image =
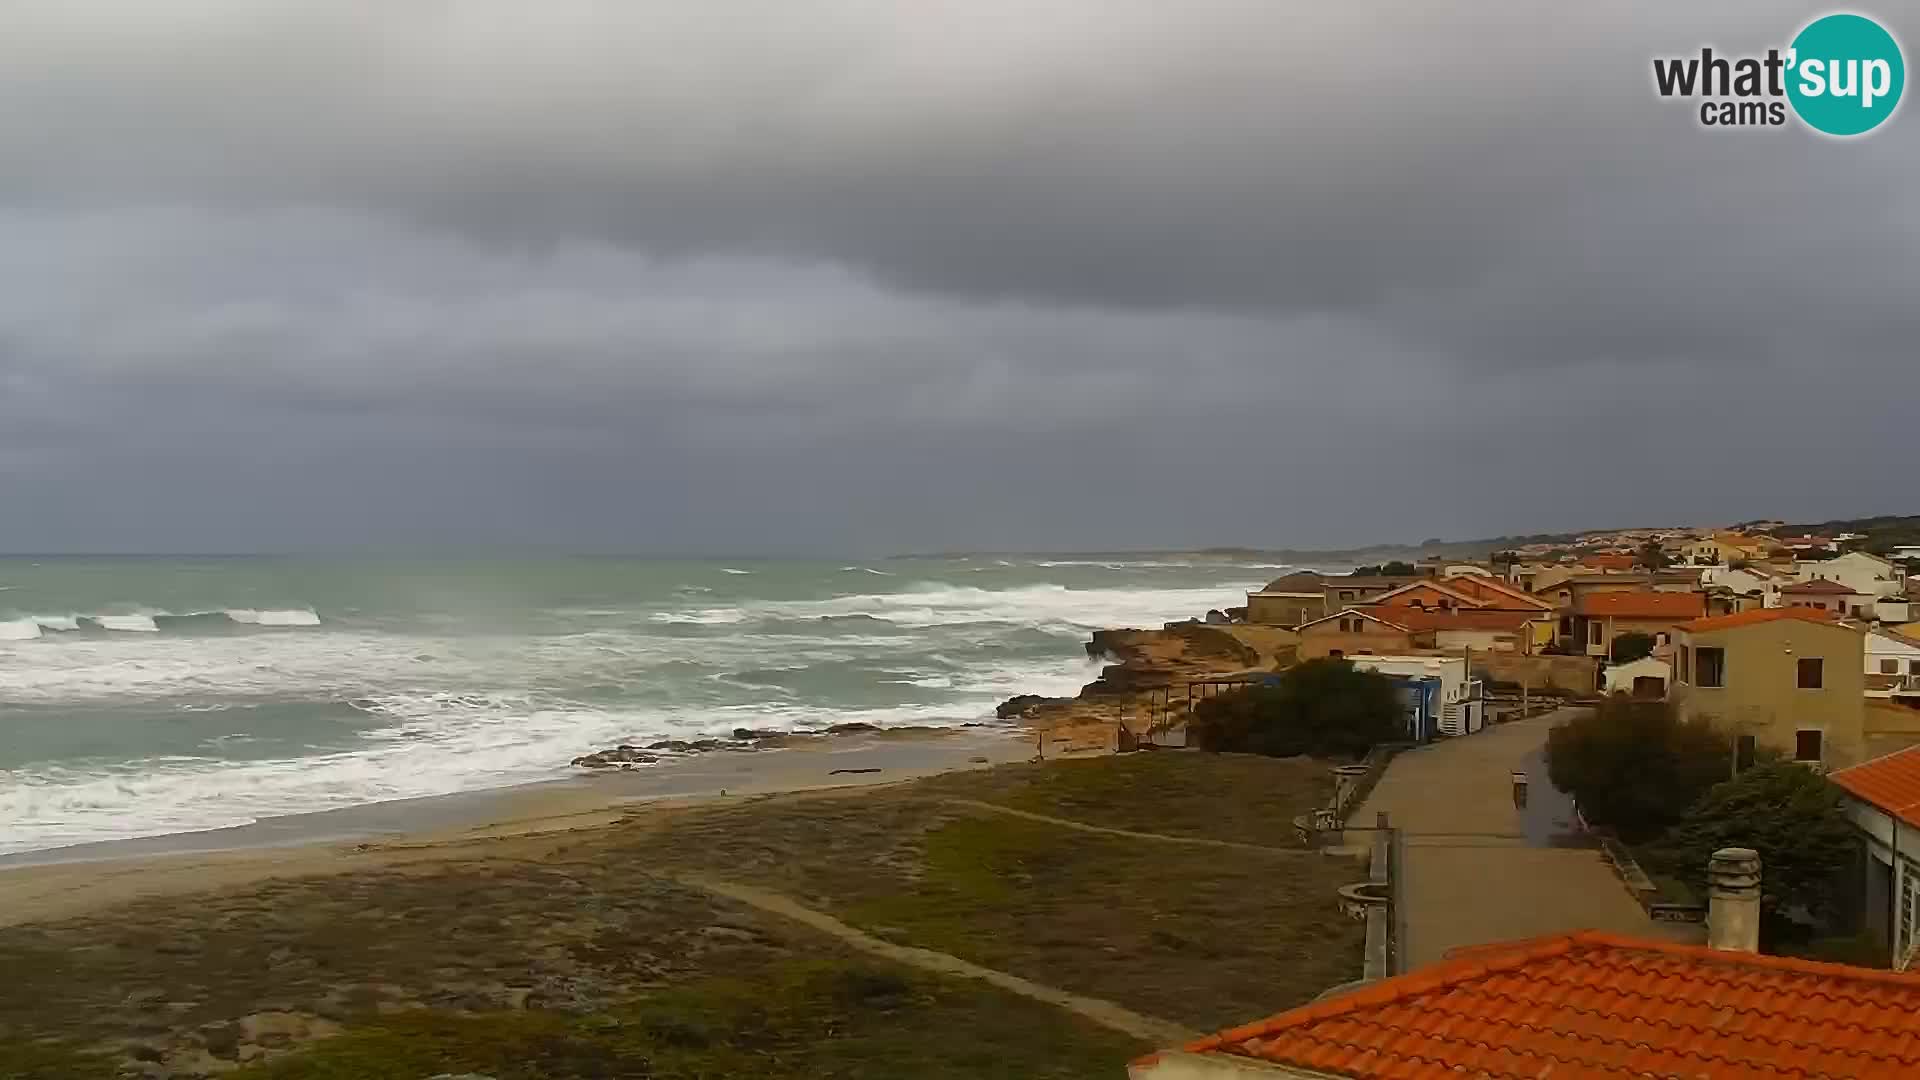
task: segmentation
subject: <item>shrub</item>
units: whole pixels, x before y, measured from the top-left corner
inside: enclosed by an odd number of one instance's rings
[[[1344,660],[1316,659],[1289,668],[1274,682],[1219,694],[1198,704],[1188,725],[1190,738],[1208,751],[1254,753],[1272,756],[1300,755],[1361,757],[1377,743],[1404,738],[1404,711],[1397,691],[1390,680],[1378,673],[1360,670]]]
[[[1548,776],[1556,787],[1571,794],[1590,823],[1612,827],[1623,839],[1633,844],[1649,839],[1680,820],[1690,806],[1712,786],[1732,775],[1731,740],[1708,725],[1681,723],[1666,702],[1614,698],[1601,703],[1594,711],[1553,729],[1547,737]]]
[[[1610,661],[1616,664],[1621,664],[1651,656],[1656,640],[1651,635],[1636,631],[1629,631],[1614,638],[1610,647]]]
[[[1777,930],[1790,913],[1803,912],[1819,921],[1835,913],[1837,876],[1851,865],[1857,840],[1841,809],[1839,790],[1806,767],[1789,762],[1770,762],[1755,766],[1708,789],[1649,856],[1675,876],[1704,889],[1708,862],[1713,851],[1726,847],[1754,848],[1761,857],[1762,912]]]

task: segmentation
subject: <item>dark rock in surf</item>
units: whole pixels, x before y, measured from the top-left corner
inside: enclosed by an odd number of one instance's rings
[[[570,762],[574,766],[592,769],[602,769],[618,767],[629,767],[635,764],[652,764],[659,760],[657,755],[633,746],[624,744],[615,748],[577,757]]]

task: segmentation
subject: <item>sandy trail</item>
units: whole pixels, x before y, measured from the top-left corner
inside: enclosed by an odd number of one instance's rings
[[[870,954],[937,974],[977,979],[1013,993],[1073,1012],[1085,1019],[1155,1045],[1176,1045],[1195,1039],[1196,1034],[1172,1022],[1140,1014],[1109,1001],[1074,994],[1000,971],[984,967],[945,953],[887,942],[780,894],[748,886],[695,876],[678,876],[678,882],[792,920]]]

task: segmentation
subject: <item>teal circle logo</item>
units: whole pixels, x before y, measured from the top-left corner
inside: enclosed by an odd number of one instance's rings
[[[1796,114],[1812,128],[1833,136],[1849,136],[1867,133],[1885,121],[1897,107],[1904,87],[1904,60],[1898,44],[1890,33],[1873,20],[1856,14],[1825,15],[1802,28],[1791,44],[1787,93]]]

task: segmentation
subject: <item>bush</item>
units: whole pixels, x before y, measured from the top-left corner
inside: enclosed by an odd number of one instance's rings
[[[1675,876],[1704,889],[1709,857],[1723,847],[1750,847],[1761,857],[1762,913],[1776,929],[1795,911],[1823,920],[1835,913],[1837,876],[1852,864],[1857,840],[1843,813],[1838,789],[1805,767],[1789,762],[1772,762],[1754,766],[1736,777],[1713,786],[1688,810],[1681,821],[1651,853],[1653,860]]]
[[[1283,756],[1299,755],[1360,757],[1378,743],[1404,739],[1404,712],[1397,690],[1389,679],[1375,672],[1359,670],[1344,660],[1314,659],[1287,669],[1275,683],[1221,693],[1198,704],[1188,725],[1189,737],[1204,750]]]
[[[1601,703],[1594,711],[1550,731],[1547,742],[1547,759],[1551,783],[1572,795],[1589,823],[1611,827],[1628,843],[1643,842],[1675,824],[1706,791],[1732,774],[1731,740],[1708,725],[1680,723],[1668,703],[1617,698]]]
[[[1636,631],[1629,631],[1614,638],[1610,647],[1610,659],[1612,663],[1619,664],[1631,662],[1651,655],[1655,645],[1655,639],[1651,635]]]

